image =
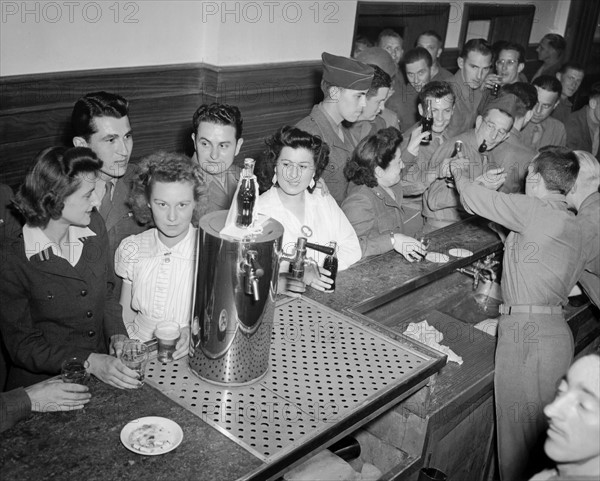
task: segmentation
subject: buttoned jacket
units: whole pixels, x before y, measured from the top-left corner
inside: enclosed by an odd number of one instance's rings
[[[92,353],[107,353],[110,337],[116,334],[126,334],[121,314],[121,308],[107,285],[109,266],[107,234],[100,215],[94,210],[89,228],[97,235],[85,238],[81,258],[74,267],[66,260],[55,255],[49,247],[27,260],[22,236],[13,242],[0,248],[0,258],[3,264],[0,274],[0,330],[12,362],[8,377],[8,387],[27,386],[59,373],[62,361],[71,356],[82,356],[86,358]]]
[[[397,233],[404,233],[404,213],[402,207],[402,188],[400,182],[391,188],[396,198],[394,200],[381,186],[371,187],[350,183],[348,196],[342,205],[342,209],[355,230],[361,247],[363,257],[379,254],[392,250],[393,247],[390,234]]]

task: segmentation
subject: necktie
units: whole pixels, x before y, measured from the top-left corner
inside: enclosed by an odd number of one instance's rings
[[[533,128],[532,145],[534,149],[538,150],[542,135],[543,131],[542,126],[538,124],[535,124]]]
[[[113,186],[112,182],[108,181],[105,184],[105,193],[102,199],[100,207],[99,212],[105,220],[112,206],[111,195]]]

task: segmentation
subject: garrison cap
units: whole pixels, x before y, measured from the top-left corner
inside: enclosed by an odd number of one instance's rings
[[[393,77],[397,74],[398,70],[397,64],[393,60],[389,52],[379,47],[369,47],[360,52],[355,59],[366,64],[376,65],[391,77]]]
[[[355,90],[367,90],[370,88],[374,74],[374,69],[370,66],[356,60],[323,52],[322,56],[323,70],[323,79],[332,85],[343,88]]]
[[[510,115],[514,118],[518,117],[518,108],[519,98],[513,94],[506,94],[499,97],[489,101],[485,106],[484,113],[485,115],[489,110],[494,109],[502,110]]]

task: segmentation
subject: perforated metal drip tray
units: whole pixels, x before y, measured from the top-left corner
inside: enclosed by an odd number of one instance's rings
[[[186,358],[170,364],[152,363],[147,367],[147,382],[265,462],[273,462],[301,445],[310,441],[339,423],[357,415],[364,416],[368,414],[367,408],[373,405],[373,411],[383,408],[382,398],[391,397],[386,402],[391,405],[399,401],[397,393],[399,385],[414,385],[432,374],[431,366],[439,361],[410,349],[310,300],[294,299],[279,305],[275,312],[270,358],[270,367],[265,377],[253,384],[239,387],[221,386],[204,381],[190,371]]]

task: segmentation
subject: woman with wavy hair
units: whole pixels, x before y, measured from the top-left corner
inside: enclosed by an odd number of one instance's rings
[[[140,385],[137,374],[108,353],[116,354],[127,335],[118,304],[107,284],[109,269],[109,249],[107,233],[102,219],[94,208],[100,206],[95,187],[102,163],[90,148],[51,147],[41,152],[16,197],[15,204],[27,221],[19,238],[3,246],[0,251],[3,264],[0,274],[0,329],[12,363],[8,374],[7,389],[31,385],[60,373],[62,361],[76,355],[88,360],[90,373],[107,383],[120,388],[134,388]]]
[[[257,211],[275,219],[284,226],[283,246],[285,252],[292,253],[299,237],[305,237],[309,242],[327,246],[331,242],[336,242],[339,270],[345,269],[360,259],[360,247],[354,230],[332,196],[316,192],[317,183],[329,162],[329,147],[318,137],[294,127],[284,126],[266,141],[267,148],[257,165],[257,175],[261,191],[266,191],[259,198],[256,205]],[[307,278],[307,284],[318,290],[328,290],[332,281],[327,275],[321,275],[314,279]],[[310,254],[321,266],[325,255],[313,250]]]
[[[402,140],[402,135],[395,127],[389,127],[363,139],[357,146],[351,158],[345,166],[344,172],[350,183],[349,194],[342,204],[342,208],[355,230],[360,242],[363,257],[387,252],[393,249],[400,253],[410,262],[421,259],[426,252],[424,246],[417,240],[404,234],[404,219],[405,215],[402,205],[402,189],[400,181],[400,174],[403,166],[400,147]]]
[[[121,300],[124,320],[130,337],[146,341],[152,338],[157,322],[172,321],[180,325],[182,334],[177,344],[174,358],[178,359],[187,353],[189,341],[189,319],[191,311],[194,264],[195,266],[196,225],[206,206],[205,187],[199,165],[183,154],[164,152],[158,152],[144,158],[139,165],[139,171],[134,179],[130,201],[137,222],[154,226],[145,232],[125,238],[121,243],[115,255],[115,272],[123,281]]]

